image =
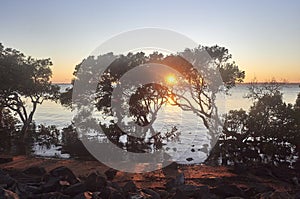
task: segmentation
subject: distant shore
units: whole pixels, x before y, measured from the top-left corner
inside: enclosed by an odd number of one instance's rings
[[[269,83],[265,81],[263,82],[248,82],[236,83],[236,85],[246,85],[255,84],[259,85],[260,84],[264,84]],[[300,82],[276,82],[276,83],[284,85],[300,85]],[[60,83],[62,82],[53,82],[53,84],[58,85],[71,85],[71,83],[66,82]]]

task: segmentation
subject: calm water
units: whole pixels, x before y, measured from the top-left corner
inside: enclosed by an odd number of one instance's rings
[[[166,146],[170,155],[172,155],[173,159],[181,163],[196,163],[204,161],[206,157],[206,154],[202,152],[204,148],[205,144],[209,144],[209,137],[201,121],[191,112],[182,111],[178,108],[167,105],[160,111],[154,126],[155,130],[162,132],[169,131],[174,125],[181,134],[179,142],[168,142]],[[39,106],[34,118],[37,124],[55,125],[59,128],[63,128],[70,124],[74,114],[68,109],[63,107],[59,104],[45,101],[42,105]],[[239,85],[230,90],[230,95],[221,97],[222,102],[219,108],[221,113],[225,113],[233,109],[238,109],[242,108],[248,110],[252,104],[252,101],[244,97],[248,91],[248,85]],[[282,87],[281,91],[283,92],[283,98],[285,102],[294,104],[300,89],[298,85],[294,84],[290,84]],[[36,147],[35,146],[36,154],[41,155],[56,155],[60,156],[59,152],[54,148],[48,150]],[[60,85],[62,91],[71,85]],[[192,157],[194,160],[190,162],[185,161],[187,157]],[[190,152],[192,148],[196,152]],[[64,155],[61,157],[69,157]]]
[[[49,101],[45,101],[42,105],[38,106],[34,119],[37,124],[55,125],[60,128],[64,127],[69,124],[70,124],[73,116],[73,113],[68,109],[58,104]],[[244,108],[242,109],[248,110],[252,104],[252,101],[243,97],[247,94],[248,90],[247,85],[238,85],[230,90],[230,95],[225,97],[225,102],[221,104],[222,112],[227,112],[230,110]],[[294,104],[296,100],[297,95],[300,91],[299,85],[293,84],[288,84],[290,85],[285,85],[282,89],[283,94],[283,98],[286,103],[290,103]],[[176,108],[172,107],[163,111],[169,111],[170,117]],[[72,85],[67,85],[63,84],[65,85],[60,85],[62,91],[71,86]],[[188,125],[190,120],[194,120],[194,118],[189,118],[185,118],[186,125]],[[193,114],[190,116],[194,117]]]

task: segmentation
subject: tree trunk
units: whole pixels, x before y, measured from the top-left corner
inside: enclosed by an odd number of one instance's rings
[[[21,134],[23,138],[23,141],[26,142],[28,140],[29,136],[29,132],[28,132],[30,125],[31,121],[30,123],[27,119],[27,122],[26,120],[24,124],[23,122],[23,126],[21,130]]]
[[[0,107],[0,128],[3,127],[4,127],[4,123],[3,114],[3,109],[4,108]]]
[[[220,154],[220,141],[219,139],[209,153],[209,155],[207,159],[206,159],[204,163],[208,165],[215,166],[216,166],[220,163],[218,161]]]
[[[21,130],[21,135],[23,136],[21,142],[20,140],[20,144],[19,149],[22,154],[23,152],[23,155],[30,155],[31,151],[31,145],[30,141],[31,142],[29,138],[32,122],[32,118],[29,117],[24,124]]]
[[[31,125],[33,120],[33,116],[36,110],[37,104],[36,102],[33,102],[33,108],[26,121],[25,121],[23,126],[21,132],[23,136],[23,140],[26,144],[26,141],[28,141],[29,135],[29,128]]]

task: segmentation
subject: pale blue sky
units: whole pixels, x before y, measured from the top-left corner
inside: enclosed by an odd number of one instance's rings
[[[183,34],[200,44],[207,45],[212,45],[216,44],[227,47],[233,55],[234,60],[246,71],[247,81],[257,77],[259,81],[264,81],[274,77],[278,80],[286,79],[291,82],[300,82],[300,1],[294,0],[280,1],[270,0],[236,1],[173,1],[136,1],[132,0],[123,1],[56,0],[46,1],[30,0],[24,1],[9,0],[0,2],[0,22],[1,26],[0,41],[7,47],[12,47],[20,50],[27,55],[40,58],[50,57],[54,64],[53,69],[54,75],[53,82],[69,82],[75,65],[88,55],[100,44],[112,36],[122,32],[138,28],[149,27],[167,28]]]

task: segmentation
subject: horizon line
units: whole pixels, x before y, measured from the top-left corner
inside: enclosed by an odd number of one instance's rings
[[[262,84],[271,83],[271,81],[261,81],[259,82],[237,82],[236,85],[243,84]],[[273,83],[284,84],[299,84],[300,87],[300,82],[286,82],[280,81],[276,81]],[[71,80],[70,82],[51,82],[54,84],[71,84]]]

